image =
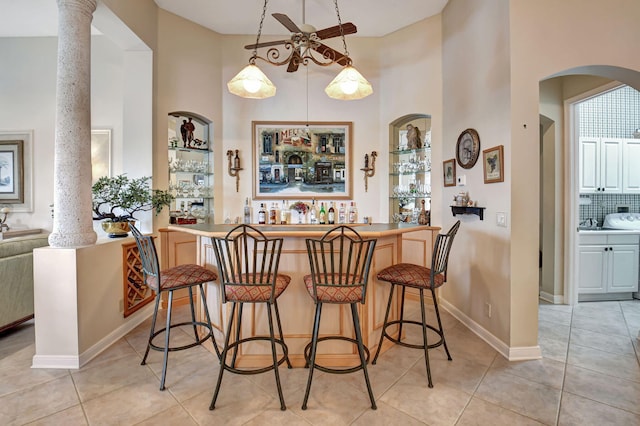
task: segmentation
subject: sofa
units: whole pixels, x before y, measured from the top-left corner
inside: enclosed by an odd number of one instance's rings
[[[37,234],[0,240],[0,333],[34,317],[34,290],[33,267],[33,249],[40,247],[48,246],[48,234]]]

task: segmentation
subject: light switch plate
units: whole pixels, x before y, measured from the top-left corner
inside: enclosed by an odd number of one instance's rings
[[[457,177],[457,186],[465,186],[466,184],[466,175],[461,175]]]
[[[496,215],[496,225],[502,227],[507,227],[507,214],[504,212],[497,212]]]

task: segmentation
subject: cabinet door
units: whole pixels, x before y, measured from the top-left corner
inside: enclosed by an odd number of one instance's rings
[[[637,166],[640,164],[640,139],[623,139],[623,163],[622,167],[623,177],[623,193],[640,193],[640,167]]]
[[[612,245],[609,251],[609,263],[608,272],[609,280],[607,292],[634,292],[638,290],[639,253],[639,249],[637,245]]]
[[[600,185],[600,178],[599,174],[600,166],[600,147],[599,138],[591,138],[581,137],[579,141],[579,193],[593,193],[598,192]]]
[[[601,138],[600,152],[601,156],[600,161],[600,189],[606,193],[622,193],[622,139],[616,138]]]
[[[579,293],[605,293],[607,290],[606,264],[608,251],[605,252],[605,246],[597,245],[581,245],[579,248],[579,262],[578,285]]]

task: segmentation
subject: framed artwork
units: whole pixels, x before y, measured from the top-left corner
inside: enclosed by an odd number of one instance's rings
[[[470,169],[475,165],[478,159],[480,151],[480,140],[478,132],[474,129],[466,129],[459,135],[456,146],[456,160],[461,167],[465,169]]]
[[[484,184],[489,183],[504,182],[504,163],[503,144],[495,147],[490,148],[483,151]]]
[[[111,177],[110,171],[111,159],[111,129],[91,129],[91,153],[92,175],[92,184],[94,184],[102,176]]]
[[[24,140],[2,140],[0,143],[0,203],[24,203]]]
[[[451,159],[449,160],[443,161],[443,179],[445,187],[454,186],[456,185],[456,159]]]
[[[253,154],[253,199],[330,199],[335,200],[352,198],[351,148],[352,144],[352,122],[273,122],[253,121],[252,126]]]

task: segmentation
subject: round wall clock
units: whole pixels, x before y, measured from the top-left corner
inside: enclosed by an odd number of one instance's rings
[[[480,139],[476,130],[472,129],[466,129],[459,135],[456,147],[456,158],[457,162],[462,168],[469,169],[475,165],[479,156],[480,148]]]

